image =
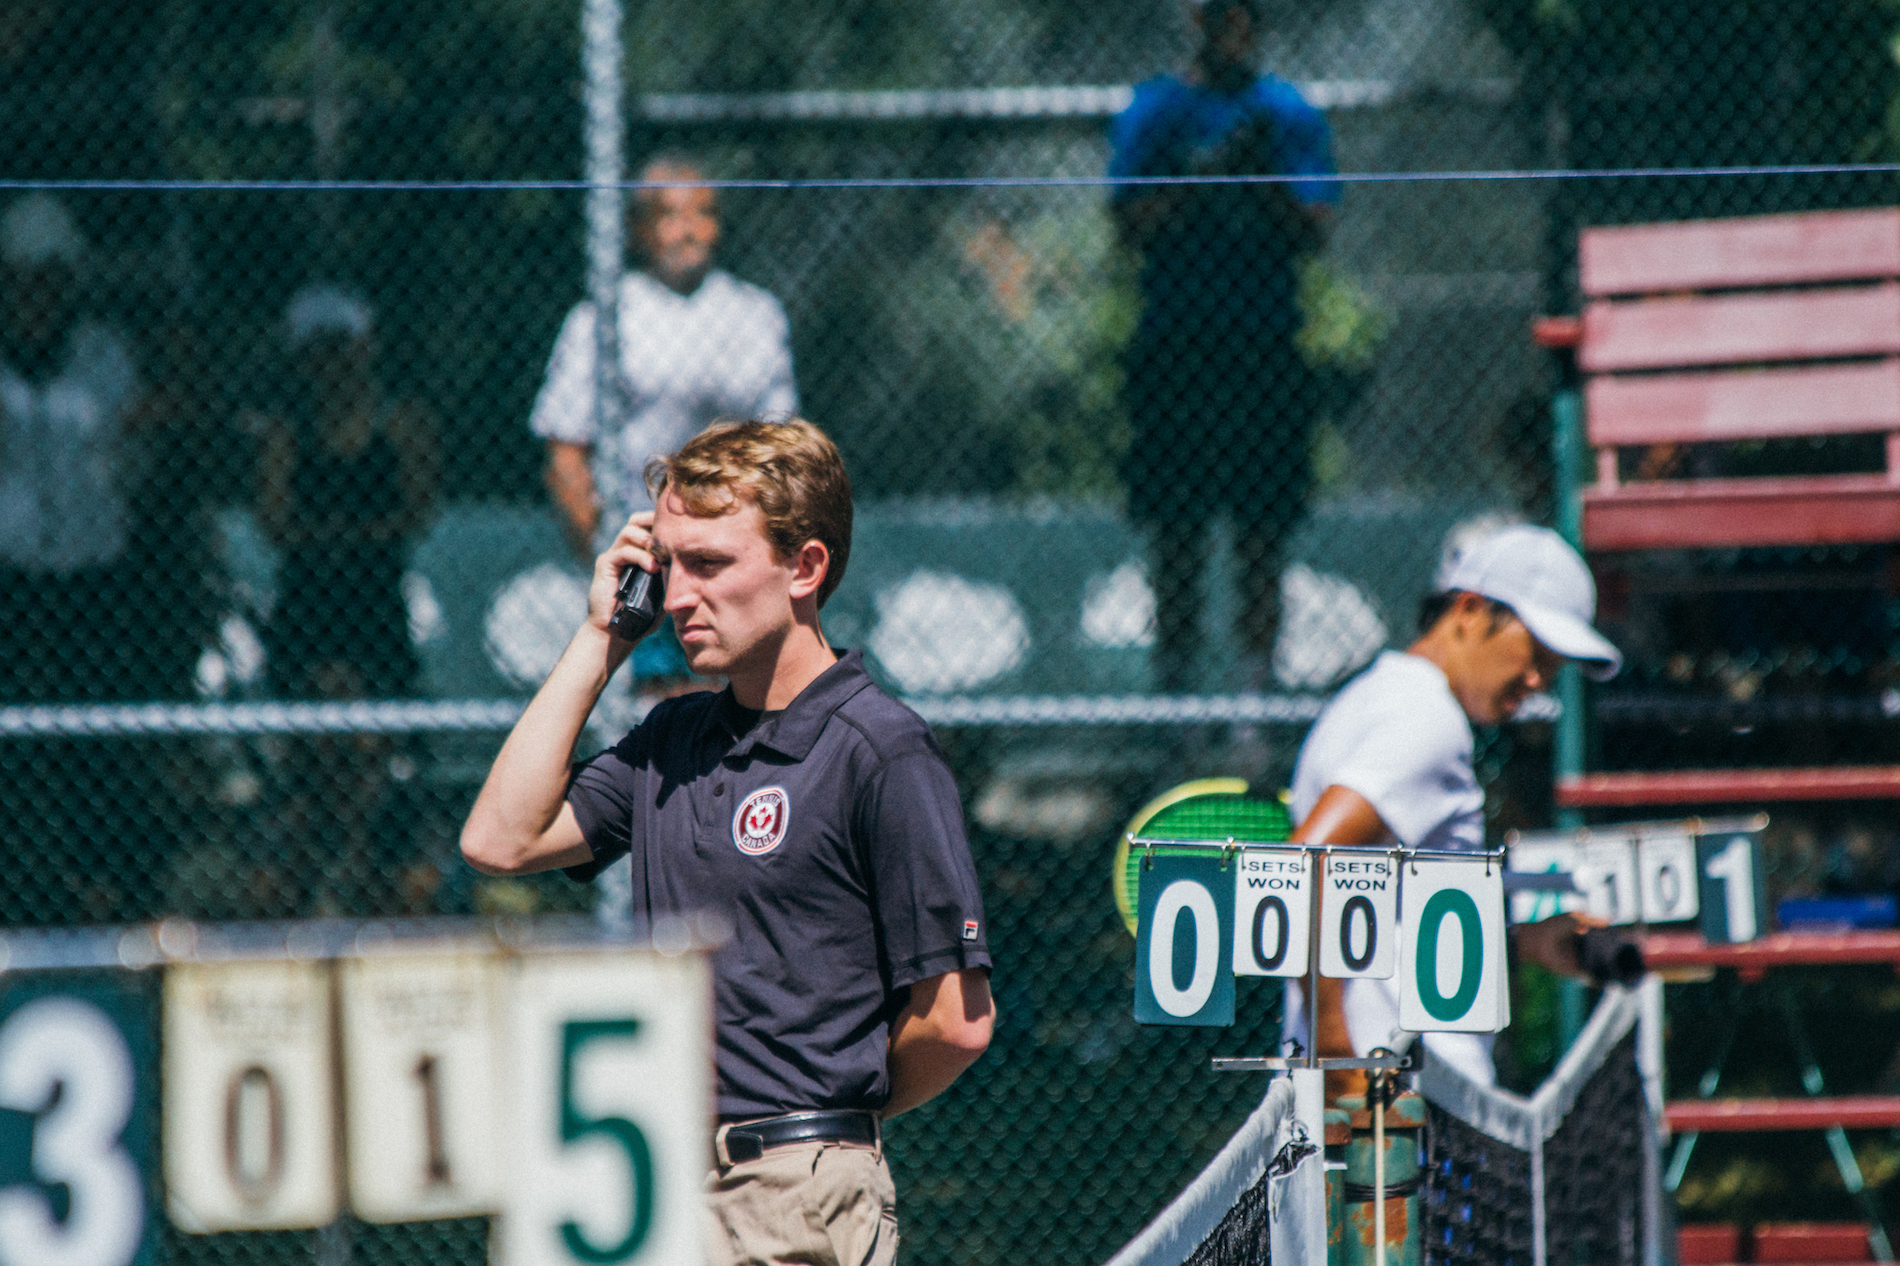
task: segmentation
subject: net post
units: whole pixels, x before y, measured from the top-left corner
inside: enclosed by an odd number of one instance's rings
[[[1296,1187],[1292,1202],[1305,1210],[1304,1215],[1294,1219],[1291,1228],[1296,1246],[1288,1259],[1303,1266],[1326,1262],[1328,1229],[1325,1219],[1324,1147],[1319,1152],[1303,1161],[1289,1178]],[[1295,1121],[1309,1140],[1324,1141],[1325,1072],[1317,1067],[1294,1068],[1288,1073],[1293,1084]]]
[[[1306,853],[1308,860],[1311,887],[1308,944],[1309,953],[1307,1015],[1308,1038],[1306,1056],[1306,1067],[1313,1070],[1319,1068],[1319,1001],[1320,959],[1319,932],[1321,913],[1321,890],[1330,855],[1330,849],[1320,852],[1310,849]],[[1323,1135],[1323,1089],[1319,1109],[1322,1115],[1314,1117]]]
[[[1546,1240],[1547,1230],[1546,1181],[1544,1124],[1540,1119],[1534,1128],[1529,1154],[1531,1209],[1531,1240],[1532,1266],[1547,1266],[1548,1257]]]
[[[1386,1207],[1385,1105],[1389,1079],[1383,1074],[1374,1074],[1371,1099],[1373,1112],[1374,1146],[1374,1224],[1375,1266],[1387,1266],[1386,1238],[1387,1234]]]
[[[1672,1255],[1668,1253],[1664,1231],[1663,1178],[1661,1149],[1666,1129],[1664,1111],[1666,1090],[1663,1051],[1664,1017],[1663,982],[1654,974],[1646,976],[1638,987],[1637,1060],[1643,1091],[1646,1118],[1643,1139],[1644,1266],[1666,1266]]]

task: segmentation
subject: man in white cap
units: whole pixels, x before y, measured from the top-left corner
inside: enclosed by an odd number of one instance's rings
[[[1494,725],[1510,719],[1531,694],[1550,689],[1564,660],[1577,661],[1592,678],[1607,679],[1620,669],[1621,653],[1592,627],[1597,593],[1589,570],[1575,550],[1550,529],[1516,524],[1468,544],[1439,575],[1439,590],[1421,606],[1419,638],[1404,652],[1387,651],[1328,704],[1303,743],[1290,792],[1297,841],[1351,845],[1397,842],[1412,847],[1477,850],[1484,846],[1483,796],[1473,768],[1473,725]],[[1346,1055],[1388,1045],[1398,1022],[1398,989],[1392,980],[1321,980],[1319,1054]],[[1577,973],[1576,935],[1589,921],[1566,915],[1514,929],[1518,955],[1560,973]],[[1431,1053],[1483,1084],[1494,1081],[1490,1035],[1440,1033],[1423,1038]],[[1303,996],[1296,983],[1288,988],[1285,1034],[1304,1033]]]

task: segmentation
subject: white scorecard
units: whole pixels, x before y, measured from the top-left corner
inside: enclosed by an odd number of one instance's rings
[[[497,1261],[509,1266],[579,1266],[588,1262],[643,1266],[702,1261],[702,1186],[710,1161],[711,1077],[709,968],[704,956],[572,952],[531,955],[518,960],[512,972],[509,1038],[513,1084],[507,1135],[509,1181],[497,1235]]]
[[[335,1137],[329,972],[322,962],[251,961],[174,965],[167,970],[164,987],[163,1104],[164,1166],[172,1222],[188,1232],[313,1228],[332,1222],[339,1210]]]
[[[1642,920],[1650,922],[1680,922],[1697,918],[1699,911],[1699,889],[1694,838],[1685,832],[1638,836],[1636,850]]]
[[[1356,850],[1331,852],[1326,858],[1319,927],[1319,974],[1329,978],[1391,978],[1398,964],[1398,864],[1396,853]]]
[[[1514,874],[1543,873],[1568,876],[1575,883],[1576,892],[1521,890],[1511,895],[1512,922],[1535,922],[1558,913],[1582,910],[1617,925],[1641,923],[1677,924],[1700,920],[1702,933],[1712,942],[1752,939],[1764,924],[1765,898],[1753,862],[1758,846],[1759,824],[1748,820],[1739,831],[1705,832],[1706,823],[1693,820],[1677,823],[1642,823],[1515,836],[1508,847],[1509,867]]]
[[[1403,929],[1399,955],[1400,1027],[1412,1031],[1498,1032],[1509,1020],[1502,871],[1497,861],[1473,860],[1407,860],[1403,865],[1401,896]]]
[[[1308,855],[1302,851],[1248,848],[1238,853],[1236,862],[1233,972],[1237,975],[1303,977],[1308,969],[1311,890],[1307,885],[1311,869]]]
[[[1626,837],[1590,838],[1577,846],[1572,875],[1583,896],[1584,911],[1611,924],[1621,925],[1637,922],[1641,917],[1638,869],[1632,841]]]
[[[477,954],[391,952],[341,962],[351,1201],[356,1215],[368,1221],[385,1223],[493,1213],[498,1202],[497,1139],[503,1086],[496,1069],[500,1011],[495,994],[497,968],[493,957]]]

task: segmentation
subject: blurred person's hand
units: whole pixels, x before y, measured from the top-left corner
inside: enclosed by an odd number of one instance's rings
[[[1579,960],[1579,939],[1585,931],[1608,927],[1607,920],[1587,914],[1573,912],[1561,914],[1533,923],[1515,925],[1512,930],[1513,943],[1521,960],[1534,963],[1556,974],[1576,979],[1588,979]]]

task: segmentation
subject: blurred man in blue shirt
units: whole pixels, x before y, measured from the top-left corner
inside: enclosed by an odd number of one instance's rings
[[[1242,577],[1241,630],[1249,687],[1267,686],[1278,621],[1278,577],[1284,544],[1308,494],[1312,391],[1294,339],[1299,327],[1297,264],[1323,245],[1337,184],[1299,180],[1275,183],[1119,184],[1111,201],[1122,241],[1138,255],[1142,311],[1127,357],[1126,397],[1135,434],[1123,471],[1133,517],[1154,537],[1158,684],[1169,691],[1193,688],[1199,651],[1199,600],[1212,520],[1224,514],[1233,524]],[[1291,84],[1257,70],[1262,24],[1257,0],[1202,0],[1193,7],[1201,43],[1187,74],[1147,80],[1112,126],[1111,175],[1118,178],[1330,174],[1333,170],[1329,125]]]

